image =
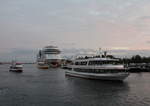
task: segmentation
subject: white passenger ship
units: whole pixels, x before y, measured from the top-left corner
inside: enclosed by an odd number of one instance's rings
[[[127,69],[123,64],[119,64],[119,60],[117,59],[113,59],[104,57],[102,58],[101,56],[89,57],[85,56],[87,57],[82,58],[78,58],[74,60],[73,64],[68,66],[68,68],[71,70],[66,70],[65,74],[69,76],[79,77],[84,78],[93,79],[110,80],[116,80],[121,81],[125,79],[127,76],[128,78],[129,72],[128,74]]]
[[[45,47],[41,50],[39,52],[37,56],[37,62],[38,68],[47,69],[51,67],[55,68],[53,67],[59,67],[61,64],[61,56],[60,55],[61,51],[57,48],[59,47],[53,46],[47,46]]]

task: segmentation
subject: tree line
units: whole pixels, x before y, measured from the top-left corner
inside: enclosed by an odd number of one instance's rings
[[[130,57],[132,58],[123,58],[122,61],[126,63],[150,63],[150,57],[143,57],[139,55],[135,55],[135,56]]]
[[[143,57],[139,55],[135,55],[130,58],[117,58],[121,61],[119,62],[126,63],[150,63],[150,57]],[[107,57],[112,58],[116,58],[112,55],[107,55]]]

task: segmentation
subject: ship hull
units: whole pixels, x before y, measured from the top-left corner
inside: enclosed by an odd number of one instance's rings
[[[108,73],[104,74],[106,73],[101,74],[100,72],[100,74],[96,73],[85,73],[83,72],[69,71],[68,70],[64,73],[68,76],[77,77],[89,79],[105,80],[119,81],[123,81],[125,78],[129,76],[129,73]]]
[[[58,59],[52,60],[48,59],[50,60],[44,60],[44,62],[37,62],[37,67],[40,69],[46,69],[53,68],[57,68],[61,66],[61,60],[56,60]]]
[[[48,69],[50,67],[48,65],[40,66],[42,65],[38,65],[36,66],[40,69]]]
[[[49,59],[44,61],[46,61],[46,62],[49,66],[49,68],[57,68],[61,66],[61,60],[57,59]]]
[[[19,73],[24,71],[21,69],[11,69],[8,71],[13,72],[18,72]]]

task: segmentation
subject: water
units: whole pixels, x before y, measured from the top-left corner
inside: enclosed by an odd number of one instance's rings
[[[132,73],[123,83],[117,82],[106,81],[92,80],[83,79],[72,77],[66,77],[63,69],[55,69],[43,70],[37,69],[35,65],[24,65],[24,72],[22,73],[17,73],[9,72],[8,65],[0,65],[0,106],[149,106],[150,104],[150,73]]]

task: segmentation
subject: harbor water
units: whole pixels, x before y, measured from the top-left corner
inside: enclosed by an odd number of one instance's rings
[[[19,73],[9,72],[9,65],[0,65],[0,106],[150,106],[150,74],[149,72],[137,73],[131,73],[129,77],[122,82],[103,81],[97,80],[91,80],[72,77],[65,76],[65,72],[64,69],[49,69],[45,70],[39,69],[34,65],[30,64],[32,65],[24,65],[24,69],[23,73]]]

